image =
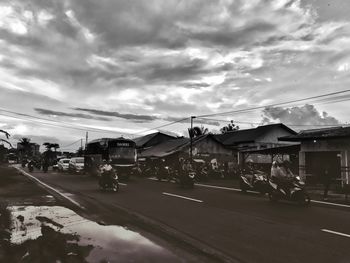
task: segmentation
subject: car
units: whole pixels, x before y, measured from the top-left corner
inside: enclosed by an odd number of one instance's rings
[[[79,173],[83,173],[84,171],[84,158],[82,157],[75,157],[70,159],[68,169],[70,172]]]
[[[59,172],[63,172],[68,171],[70,161],[71,160],[67,158],[64,158],[60,159],[57,163],[57,168]]]

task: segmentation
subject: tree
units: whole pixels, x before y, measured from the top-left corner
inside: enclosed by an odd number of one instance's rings
[[[234,124],[232,119],[230,122],[230,123],[220,129],[220,131],[223,135],[225,133],[239,130],[240,128],[239,126]]]
[[[208,134],[209,130],[210,129],[206,128],[202,125],[201,127],[196,126],[191,129],[193,130],[189,129],[188,128],[189,132],[190,137],[198,137],[203,135]]]
[[[51,151],[52,149],[53,148],[55,152],[56,152],[58,148],[60,148],[59,144],[55,143],[46,142],[42,144],[46,147],[46,149],[47,151]]]
[[[0,163],[1,163],[5,160],[5,156],[8,151],[5,147],[4,145],[0,144]],[[10,135],[9,133],[3,130],[0,130],[1,133],[5,134],[6,138],[6,139],[4,139],[0,138],[0,143],[2,142],[7,143],[12,149],[12,145],[11,144],[7,139],[9,139]]]
[[[82,147],[78,147],[80,148],[76,151],[76,155],[79,157],[83,157],[84,155],[84,149]]]
[[[12,149],[12,145],[8,140],[10,136],[10,135],[7,131],[1,130],[0,129],[0,133],[1,133],[5,134],[6,138],[7,139],[1,139],[0,137],[0,142],[4,142],[7,143]]]

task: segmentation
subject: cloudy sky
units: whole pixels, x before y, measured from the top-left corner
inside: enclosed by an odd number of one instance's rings
[[[305,98],[347,89],[350,78],[350,2],[343,0],[187,0],[146,0],[142,1],[116,0],[17,0],[8,1],[0,0],[0,128],[11,132],[14,141],[22,136],[28,136],[41,143],[46,140],[55,141],[64,146],[85,137],[85,130],[89,130],[90,138],[121,135],[135,137],[151,129],[186,117],[238,110]],[[210,121],[197,119],[213,130],[217,130],[228,120],[234,119],[242,128],[254,127],[260,123],[281,122],[292,125],[331,125],[349,122],[348,92],[337,96],[240,113],[212,116]],[[182,122],[159,129],[181,134],[187,129],[188,123]],[[295,130],[312,126],[294,126]]]

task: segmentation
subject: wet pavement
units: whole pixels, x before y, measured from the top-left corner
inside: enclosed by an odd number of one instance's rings
[[[180,258],[167,249],[160,246],[138,233],[117,225],[102,225],[84,218],[80,216],[73,211],[64,207],[58,206],[12,206],[8,208],[11,214],[12,224],[10,241],[12,245],[11,250],[16,261],[20,260],[24,262],[133,262],[183,262]]]

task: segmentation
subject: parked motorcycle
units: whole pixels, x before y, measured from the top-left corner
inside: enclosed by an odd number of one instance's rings
[[[100,189],[104,191],[110,190],[111,191],[118,192],[119,190],[119,186],[118,177],[114,169],[110,166],[102,166],[100,170],[99,183],[98,181]]]
[[[243,174],[240,175],[240,188],[242,192],[252,191],[256,191],[262,194],[269,192],[269,186],[268,182],[267,177],[265,174],[257,172],[251,175]]]
[[[269,180],[269,184],[270,188],[269,193],[269,200],[272,202],[276,202],[280,200],[285,200],[295,202],[299,204],[300,205],[306,205],[310,204],[310,197],[306,191],[305,188],[305,184],[301,179],[299,176],[298,176],[291,178],[291,179],[289,183],[280,183],[275,181],[277,180]]]

